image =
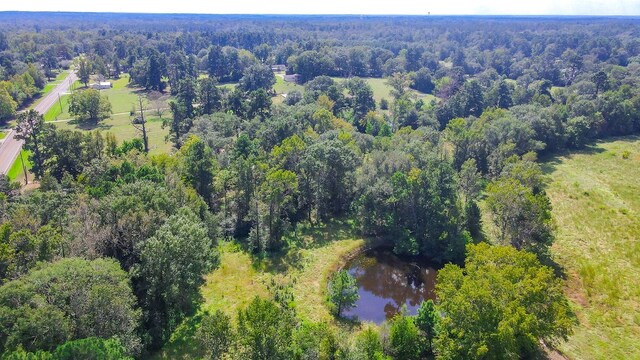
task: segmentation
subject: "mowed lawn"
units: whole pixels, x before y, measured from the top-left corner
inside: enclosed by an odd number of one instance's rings
[[[277,82],[274,84],[273,89],[276,95],[272,98],[273,104],[280,104],[284,103],[285,97],[284,99],[283,94],[287,94],[293,91],[299,91],[302,95],[304,92],[304,86],[295,83],[284,81],[283,77],[283,73],[277,73],[275,77]]]
[[[349,326],[334,321],[325,304],[327,281],[331,274],[343,264],[347,258],[367,244],[366,240],[356,236],[348,224],[333,223],[327,226],[304,230],[303,243],[281,256],[276,256],[271,260],[259,260],[242,250],[234,243],[224,243],[219,246],[220,266],[206,277],[206,282],[201,291],[204,301],[200,312],[183,323],[174,333],[169,343],[152,358],[159,359],[190,359],[199,357],[194,335],[200,321],[203,311],[223,311],[235,320],[238,310],[244,308],[256,296],[271,298],[274,284],[289,285],[294,295],[296,312],[299,318],[311,321],[332,323],[337,326]]]
[[[22,161],[24,161],[24,165],[27,169],[28,174],[30,174],[30,170],[32,169],[32,163],[29,161],[30,151],[22,149],[20,155],[18,155],[14,161],[11,168],[9,170],[6,175],[8,176],[11,181],[16,181],[20,183],[24,183],[24,170]],[[33,175],[29,175],[29,180],[29,181],[33,181]]]
[[[130,111],[138,106],[138,94],[142,94],[140,89],[132,88],[128,87],[129,81],[128,74],[123,74],[121,78],[116,80],[112,80],[113,88],[100,91],[108,97],[112,107],[112,116],[96,124],[78,123],[74,121],[59,121],[55,123],[60,129],[83,130],[98,130],[104,132],[112,132],[118,141],[130,140],[137,137],[141,137],[140,132],[134,128],[131,122]],[[171,143],[165,141],[168,129],[162,129],[162,119],[157,116],[154,111],[149,110],[145,112],[146,118],[148,122],[146,126],[149,139],[150,154],[166,153],[171,150]],[[68,114],[67,96],[62,98],[64,112],[57,114],[58,120],[67,120],[72,117]],[[169,112],[165,111],[163,118],[171,116]],[[46,115],[44,120],[51,120]],[[52,109],[56,109],[55,105]]]
[[[554,259],[563,267],[567,277],[567,292],[580,323],[570,340],[560,346],[560,350],[572,359],[640,359],[640,137],[626,137],[598,143],[585,150],[557,157],[544,164],[549,180],[547,191],[553,206],[553,214],[558,227],[556,240],[552,248]]]

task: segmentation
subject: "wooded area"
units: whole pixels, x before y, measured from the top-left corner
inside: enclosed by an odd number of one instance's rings
[[[85,354],[100,354],[105,359],[151,357],[167,344],[180,326],[198,321],[191,335],[196,357],[258,359],[411,359],[530,358],[568,338],[578,321],[563,291],[562,270],[550,252],[557,230],[539,159],[582,148],[599,139],[640,133],[640,22],[626,18],[214,16],[174,15],[0,13],[0,121],[16,124],[39,185],[28,192],[4,176],[0,181],[0,347],[3,359],[81,358]],[[425,301],[416,316],[400,315],[381,327],[341,319],[342,309],[354,301],[352,280],[343,272],[324,283],[335,318],[328,322],[312,322],[297,310],[295,297],[287,284],[270,286],[270,298],[258,297],[232,314],[202,311],[204,276],[219,268],[221,244],[232,243],[256,261],[274,260],[296,248],[320,246],[300,242],[305,232],[338,221],[350,222],[353,234],[389,244],[396,254],[426,258],[439,267],[436,302]],[[129,116],[140,137],[119,142],[111,131],[67,130],[32,110],[21,112],[59,70],[72,68],[84,85],[130,75],[130,87],[138,98]],[[111,100],[96,89],[79,89],[69,96],[68,110],[79,128],[92,127],[113,115]],[[149,154],[146,113],[155,112],[173,148],[167,153]],[[286,74],[272,69],[283,64],[288,75],[297,74],[300,89],[278,95],[273,86]],[[370,79],[384,79],[390,93],[377,101]]]

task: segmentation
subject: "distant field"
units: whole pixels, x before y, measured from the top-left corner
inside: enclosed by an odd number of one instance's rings
[[[373,95],[376,102],[378,106],[380,101],[380,100],[384,98],[392,102],[392,97],[390,94],[392,87],[387,84],[387,78],[361,78],[364,80],[370,85],[373,91]],[[429,94],[425,94],[414,90],[408,90],[416,95],[418,99],[422,99],[427,103],[436,98],[434,96]],[[332,78],[339,82],[345,81],[345,78]]]
[[[236,82],[232,83],[223,83],[218,85],[219,88],[225,88],[230,90],[234,90],[237,87],[238,83],[234,83]]]
[[[57,126],[62,129],[83,130],[99,130],[103,132],[112,132],[116,137],[119,142],[141,136],[139,132],[131,125],[130,112],[132,108],[137,106],[139,89],[131,88],[127,86],[129,82],[129,75],[124,73],[120,79],[112,81],[113,88],[100,91],[108,97],[112,106],[112,116],[102,121],[97,125],[89,125],[76,123],[75,121],[64,121],[56,122]],[[165,142],[165,138],[168,133],[168,129],[162,129],[162,119],[158,118],[152,111],[146,111],[146,115],[148,122],[146,127],[148,132],[150,149],[150,153],[154,154],[159,153],[168,153],[171,149],[171,142]],[[62,100],[64,112],[55,114],[59,120],[66,120],[72,118],[68,113],[68,96],[63,96]],[[56,104],[51,108],[50,112],[55,112],[60,107]],[[47,113],[45,120],[55,120]],[[163,116],[171,116],[167,111]]]
[[[304,93],[304,86],[291,82],[284,81],[283,77],[282,77],[284,73],[277,73],[276,76],[276,83],[273,87],[274,91],[279,94],[287,93],[296,90]]]
[[[380,100],[384,98],[392,102],[392,97],[389,92],[393,89],[387,83],[387,78],[361,78],[371,86],[376,104],[379,107]],[[285,82],[280,74],[276,74],[276,84],[272,87],[276,94],[272,101],[277,104],[282,103],[285,99],[280,95],[296,90],[302,93],[304,92],[304,86],[295,83]],[[426,94],[413,90],[408,90],[411,92],[419,99],[423,99],[427,104],[432,100],[436,99],[436,97],[430,94]],[[332,79],[337,82],[340,83],[348,79],[346,78],[333,77]]]
[[[600,142],[586,150],[554,158],[544,164],[549,180],[547,191],[553,206],[553,214],[558,226],[557,238],[552,248],[553,257],[565,270],[567,277],[567,291],[580,322],[573,335],[568,342],[560,346],[560,350],[572,359],[640,359],[640,137],[628,137],[605,142]]]

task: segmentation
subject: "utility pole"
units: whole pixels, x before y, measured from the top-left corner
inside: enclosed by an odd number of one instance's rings
[[[19,153],[23,170],[25,178],[25,185],[28,185],[28,174],[27,169],[25,165],[22,153],[22,149]]]
[[[148,139],[146,129],[146,122],[144,118],[144,115],[142,103],[142,98],[140,95],[139,97],[140,113],[143,138],[145,153],[149,153]]]

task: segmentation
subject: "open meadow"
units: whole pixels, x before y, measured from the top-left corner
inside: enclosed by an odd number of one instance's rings
[[[640,342],[631,340],[640,338],[640,181],[640,137],[634,136],[598,142],[585,150],[566,154],[552,159],[543,164],[549,180],[547,191],[553,206],[553,216],[557,224],[557,236],[551,251],[555,260],[563,269],[567,278],[566,290],[580,323],[570,340],[560,346],[560,350],[571,359],[640,359]]]

